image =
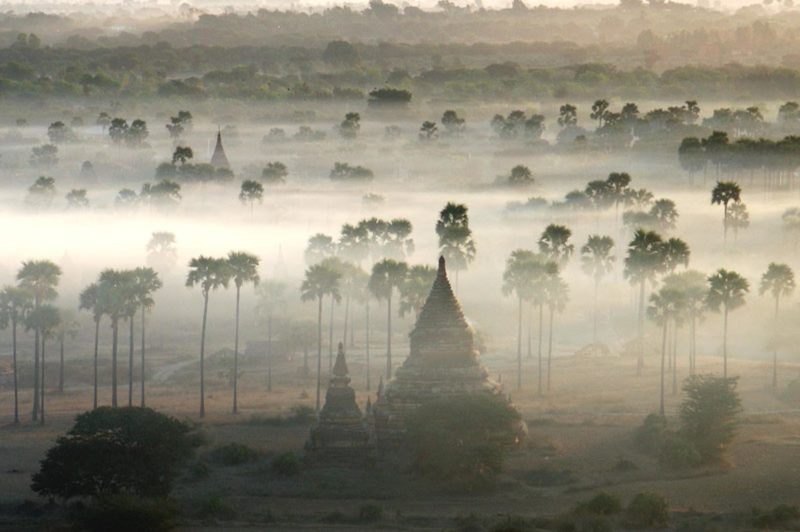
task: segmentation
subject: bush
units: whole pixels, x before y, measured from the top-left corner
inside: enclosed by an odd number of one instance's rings
[[[754,527],[761,529],[785,529],[792,522],[800,518],[800,509],[796,506],[792,506],[781,504],[771,510],[763,511],[757,508],[753,509],[752,523]]]
[[[201,440],[190,425],[148,408],[129,407],[125,408],[102,407],[78,416],[72,429],[48,451],[38,473],[33,475],[32,489],[41,495],[68,498],[76,496],[100,497],[125,492],[135,495],[161,497],[168,495],[173,482],[186,462],[192,458]]]
[[[601,492],[589,500],[577,504],[574,513],[578,514],[611,515],[619,513],[622,509],[622,505],[619,497],[605,492]]]
[[[653,493],[638,493],[631,501],[626,511],[626,515],[629,525],[635,528],[653,528],[666,526],[669,518],[668,505],[665,499],[661,495]]]
[[[361,507],[359,511],[359,522],[375,522],[381,520],[383,517],[383,507],[379,505],[373,504],[368,504]]]
[[[205,462],[197,461],[190,466],[188,470],[188,475],[191,480],[202,480],[208,478],[210,474],[209,467]]]
[[[659,451],[664,439],[664,436],[667,430],[667,421],[665,417],[657,414],[650,414],[645,419],[643,423],[637,430],[634,437],[636,445],[644,452],[655,453]]]
[[[300,473],[300,463],[296,455],[292,452],[285,452],[274,457],[271,463],[270,468],[273,474],[285,477],[294,476]]]
[[[105,532],[111,530],[118,532],[159,532],[171,530],[174,526],[174,519],[177,514],[177,508],[171,500],[161,498],[151,499],[142,499],[128,495],[116,495],[100,499],[95,503],[86,506],[78,505],[72,509],[70,519],[76,529],[92,532]]]
[[[231,466],[240,465],[258,460],[258,452],[241,443],[234,442],[227,444],[215,448],[211,453],[211,459],[215,462],[227,466]]]
[[[233,520],[236,516],[236,511],[219,496],[215,495],[201,502],[196,513],[196,517],[204,520],[211,519],[219,519],[225,521]]]
[[[660,448],[659,455],[659,462],[664,466],[673,469],[685,469],[699,466],[702,461],[700,454],[692,443],[687,440],[679,434],[667,434]]]
[[[695,446],[703,462],[715,461],[721,458],[727,446],[734,438],[738,415],[741,411],[741,401],[736,389],[738,379],[717,377],[712,375],[695,375],[686,379],[683,389],[687,397],[680,406],[681,432],[685,438]]]

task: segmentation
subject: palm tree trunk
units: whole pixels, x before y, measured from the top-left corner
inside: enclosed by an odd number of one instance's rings
[[[118,337],[118,319],[113,317],[112,322],[112,407],[115,408],[118,406],[117,397],[117,359]]]
[[[273,354],[272,331],[272,311],[270,309],[267,322],[268,334],[267,375],[267,391],[272,393],[272,374]]]
[[[665,416],[665,366],[666,350],[667,328],[667,317],[664,315],[664,323],[662,329],[661,365],[660,380],[660,406],[659,411],[661,416]]]
[[[19,424],[18,383],[17,360],[17,321],[16,316],[12,316],[12,354],[14,397],[14,424]]]
[[[200,360],[200,411],[199,416],[202,418],[205,414],[205,404],[204,400],[205,396],[204,383],[204,364],[205,342],[207,319],[207,315],[209,296],[208,290],[206,290],[204,294],[204,305],[202,322],[201,333]]]
[[[365,325],[366,329],[365,340],[366,362],[366,390],[371,391],[371,378],[370,355],[370,313],[369,296],[367,296],[365,307]]]
[[[553,334],[554,308],[550,306],[549,313],[549,329],[548,342],[547,365],[547,386],[546,388],[549,393],[551,386],[551,373]]]
[[[333,342],[334,320],[335,299],[332,295],[331,302],[329,318],[329,369],[329,373],[332,369],[333,365],[333,355],[334,351]]]
[[[696,314],[692,312],[690,339],[691,344],[690,347],[690,374],[694,376],[696,365]]]
[[[32,421],[38,421],[40,399],[40,360],[39,356],[40,334],[37,326],[34,333],[35,348],[34,351],[34,392],[32,412]]]
[[[637,376],[642,376],[644,357],[644,335],[643,331],[644,325],[644,310],[645,288],[645,282],[643,279],[640,284],[639,301],[637,332],[639,347],[639,351],[637,361]]]
[[[521,390],[522,386],[522,332],[523,300],[521,296],[518,299],[518,323],[517,346],[517,390]]]
[[[724,315],[723,342],[723,374],[724,378],[727,378],[727,342],[728,320],[728,308],[725,304]]]
[[[528,318],[527,323],[527,358],[532,358],[532,334],[533,324],[532,326],[534,312],[534,308],[532,302],[529,306]]]
[[[672,351],[672,394],[677,395],[678,388],[677,385],[677,366],[678,362],[677,353],[678,329],[678,324],[673,321],[673,328]]]
[[[391,347],[392,325],[392,315],[391,310],[392,294],[390,293],[387,299],[387,356],[386,377],[387,381],[391,379],[392,373],[392,360]]]
[[[598,301],[599,279],[595,277],[594,289],[593,306],[593,344],[594,350],[596,353],[597,347],[598,318]]]
[[[41,391],[40,414],[40,424],[44,426],[45,420],[45,338],[42,334],[41,343]]]
[[[99,344],[99,333],[100,319],[95,319],[95,338],[94,345],[93,368],[93,409],[97,409],[98,399],[98,366]]]
[[[777,388],[778,375],[778,371],[777,342],[773,346],[773,364],[772,387]],[[775,325],[775,329],[777,332],[779,309],[779,302],[780,294],[776,294],[775,299],[775,306],[774,315]]]
[[[132,407],[133,391],[133,379],[134,357],[134,319],[132,314],[129,318],[129,353],[128,376],[128,407]]]
[[[322,309],[323,297],[320,295],[318,299],[318,346],[317,369],[316,396],[315,409],[317,413],[320,411],[320,402],[321,380],[321,366],[322,344]]]
[[[233,403],[232,410],[233,414],[238,414],[238,357],[239,335],[240,303],[240,287],[237,283],[236,288],[235,326],[234,364],[233,373]]]
[[[723,221],[724,231],[724,244],[727,243],[728,223],[728,205],[726,201],[724,204],[724,217]]]
[[[143,409],[145,406],[145,351],[146,329],[145,321],[146,315],[146,310],[144,305],[142,305],[141,314],[141,340],[140,351],[141,357],[140,396],[140,404]]]
[[[59,340],[60,340],[60,352],[59,375],[59,380],[58,391],[63,394],[64,390],[64,338],[62,335]]]
[[[538,336],[538,364],[537,387],[537,393],[541,396],[543,389],[542,375],[543,373],[543,355],[542,348],[543,326],[543,304],[539,304]]]
[[[349,318],[350,300],[350,294],[348,293],[345,299],[344,322],[344,327],[342,341],[343,345],[347,345],[347,338]]]

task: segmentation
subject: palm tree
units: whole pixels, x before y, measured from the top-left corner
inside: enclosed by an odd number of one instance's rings
[[[3,328],[7,327],[10,323],[12,335],[12,363],[14,394],[14,424],[19,424],[18,380],[17,353],[17,327],[20,321],[25,320],[32,306],[32,300],[31,295],[27,290],[14,286],[5,286],[0,294],[0,318]]]
[[[745,304],[745,295],[749,290],[749,282],[736,272],[723,269],[719,269],[716,273],[708,277],[709,289],[706,300],[709,308],[718,312],[722,306],[724,315],[723,338],[723,350],[724,368],[723,377],[727,379],[727,348],[728,316],[729,312]]]
[[[55,299],[58,295],[56,289],[62,272],[58,266],[49,260],[24,261],[17,274],[17,278],[20,287],[30,292],[33,297],[33,310],[37,310],[43,303]],[[32,418],[35,422],[38,418],[39,404],[39,370],[40,364],[39,355],[41,331],[34,327],[34,396],[32,414]]]
[[[662,287],[658,292],[651,295],[650,300],[651,303],[646,312],[650,318],[662,327],[661,365],[660,378],[660,415],[664,416],[665,412],[665,370],[666,348],[667,332],[670,322],[675,319],[676,314],[684,305],[683,294],[678,290],[666,287]]]
[[[205,413],[204,367],[205,342],[209,296],[210,292],[219,288],[227,288],[231,277],[230,264],[226,258],[215,258],[202,256],[191,259],[185,285],[190,288],[199,285],[203,296],[203,313],[201,333],[200,356],[200,417],[204,417]]]
[[[41,380],[40,387],[40,413],[39,420],[42,425],[45,423],[45,351],[46,341],[54,333],[60,322],[59,312],[57,308],[49,304],[43,304],[31,311],[26,318],[26,329],[39,331],[41,339],[41,367],[40,376]]]
[[[328,354],[328,362],[329,360],[328,370],[329,372],[333,369],[334,353],[334,319],[335,305],[341,301],[341,298],[331,298],[329,315]],[[344,262],[335,256],[330,256],[319,262],[330,269],[337,271],[340,275],[339,283],[340,295],[345,281],[344,277],[346,268]]]
[[[369,284],[370,274],[360,269],[359,270],[353,281],[353,296],[357,302],[364,303],[365,317],[365,358],[366,390],[371,391],[371,371],[370,350],[371,346],[370,337],[370,300],[372,295],[369,289]],[[352,327],[351,329],[351,344],[352,342]]]
[[[256,287],[260,280],[258,269],[260,260],[257,256],[244,252],[230,252],[228,255],[228,272],[234,283],[236,290],[235,325],[234,360],[233,383],[233,406],[232,410],[234,414],[238,414],[238,360],[239,338],[240,308],[240,291],[242,286],[246,283],[251,283]]]
[[[649,212],[655,222],[656,227],[660,230],[666,232],[675,228],[679,214],[677,210],[675,202],[672,200],[663,198],[655,201]]]
[[[476,256],[476,247],[469,224],[468,209],[467,205],[448,202],[440,212],[436,225],[436,232],[439,239],[439,249],[441,254],[445,259],[450,267],[455,271],[456,283],[456,292],[458,292],[459,271],[466,269]]]
[[[356,289],[355,284],[360,273],[363,273],[357,265],[346,261],[341,261],[339,264],[340,273],[342,274],[341,281],[342,291],[345,297],[344,321],[342,341],[343,345],[347,345],[347,339],[348,327],[350,324],[350,305],[353,294]]]
[[[400,299],[399,313],[401,317],[409,312],[413,312],[416,320],[418,319],[420,311],[428,296],[437,273],[435,269],[427,265],[414,265],[408,271],[403,284],[399,287]]]
[[[729,222],[729,215],[728,206],[730,202],[740,202],[741,188],[736,182],[730,181],[718,181],[712,192],[711,204],[722,204],[724,207],[724,216],[723,220],[724,232],[724,241],[727,242],[727,234]]]
[[[392,298],[395,288],[399,288],[403,283],[407,273],[408,267],[405,262],[401,262],[391,259],[384,259],[373,266],[372,273],[368,284],[369,289],[376,298],[387,300],[387,347],[386,380],[390,379],[392,375],[391,344],[392,328]]]
[[[98,283],[98,289],[99,305],[110,318],[112,333],[112,407],[118,407],[117,390],[117,370],[119,326],[119,320],[130,314],[132,288],[130,272],[110,269],[101,272]]]
[[[325,264],[313,264],[305,273],[305,277],[301,285],[301,301],[318,301],[318,345],[317,368],[316,398],[315,407],[318,413],[320,409],[321,371],[322,341],[322,306],[324,297],[328,296],[336,300],[340,299],[339,286],[341,273]]]
[[[703,315],[706,308],[705,300],[708,291],[707,284],[707,276],[701,272],[694,270],[688,270],[683,272],[670,274],[663,279],[663,287],[680,291],[683,295],[684,311],[689,321],[689,364],[690,374],[694,374],[696,363],[696,332],[697,322],[703,319]]]
[[[637,229],[628,247],[628,252],[625,262],[624,276],[633,285],[639,284],[639,298],[637,328],[637,333],[639,345],[639,353],[637,361],[637,375],[641,375],[643,367],[643,354],[644,347],[643,343],[645,304],[645,293],[647,282],[653,283],[657,274],[663,269],[663,242],[661,236],[654,232],[641,229]]]
[[[551,386],[551,378],[552,356],[554,313],[563,311],[568,301],[568,296],[569,288],[566,282],[562,279],[557,270],[553,270],[546,278],[545,291],[545,297],[549,312],[548,354],[547,355],[547,390],[549,393]]]
[[[538,274],[541,264],[534,253],[529,250],[519,249],[512,252],[506,262],[506,267],[503,277],[503,285],[502,290],[504,295],[515,294],[518,300],[517,357],[517,390],[522,389],[522,328],[523,302],[531,299],[534,280]]]
[[[688,267],[691,252],[687,243],[681,239],[677,238],[670,238],[662,244],[662,250],[663,270],[672,273],[680,266]]]
[[[788,265],[784,264],[770,263],[767,270],[762,276],[759,290],[759,294],[763,295],[768,292],[771,294],[774,300],[774,318],[777,331],[777,326],[779,311],[780,299],[792,294],[795,288],[795,283],[793,271]],[[772,384],[773,388],[777,388],[777,341],[773,346],[773,379]]]
[[[261,318],[266,321],[267,329],[267,391],[272,392],[272,373],[273,351],[273,319],[275,310],[283,307],[285,303],[284,296],[286,285],[279,281],[273,281],[270,280],[259,283],[258,290],[259,300],[257,311]]]
[[[98,383],[98,368],[99,334],[100,321],[105,311],[101,305],[103,299],[99,293],[100,287],[98,283],[92,283],[81,292],[79,298],[79,309],[90,311],[92,315],[95,326],[95,334],[93,364],[93,409],[97,409]]]
[[[568,241],[572,234],[570,229],[563,225],[549,224],[542,233],[538,241],[539,251],[546,256],[548,260],[555,262],[561,269],[565,266],[569,260],[574,250],[574,246]]]
[[[124,295],[124,308],[123,316],[127,320],[129,327],[129,333],[128,370],[128,407],[133,407],[133,391],[134,357],[134,321],[138,308],[136,280],[132,270],[124,270],[125,280],[122,288]]]
[[[590,235],[586,243],[581,249],[581,259],[584,272],[592,276],[594,283],[593,318],[593,344],[596,349],[597,341],[598,290],[600,282],[605,275],[611,272],[616,258],[612,253],[614,242],[610,236]]]
[[[74,339],[77,335],[79,329],[79,325],[75,317],[75,313],[70,309],[60,311],[61,318],[56,331],[56,335],[59,342],[59,369],[58,392],[64,393],[64,365],[65,343],[67,337]]]
[[[609,193],[615,205],[615,217],[618,218],[619,205],[625,201],[626,194],[629,190],[629,186],[631,182],[631,176],[625,172],[611,172],[606,180],[609,188]]]
[[[146,313],[152,309],[155,303],[152,294],[163,286],[158,274],[154,269],[147,267],[138,267],[133,270],[134,286],[134,297],[141,311],[141,343],[140,347],[141,365],[141,379],[140,404],[142,408],[145,407],[145,380],[146,370],[145,366],[146,322]]]

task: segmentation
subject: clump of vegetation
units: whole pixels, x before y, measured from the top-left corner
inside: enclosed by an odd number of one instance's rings
[[[216,520],[229,521],[236,518],[237,513],[220,495],[214,495],[200,502],[195,513],[196,518],[207,520]]]
[[[263,169],[261,174],[262,180],[270,184],[281,184],[285,182],[285,179],[288,175],[288,170],[285,164],[276,160],[275,162],[269,162]]]
[[[300,473],[300,462],[296,454],[292,452],[287,452],[278,455],[273,458],[270,467],[271,472],[277,476],[288,477],[295,476]]]
[[[784,504],[780,504],[771,510],[762,510],[758,508],[753,508],[751,524],[758,529],[787,529],[794,522],[800,519],[800,509],[796,506],[792,506]]]
[[[374,175],[373,171],[362,166],[352,166],[347,163],[342,163],[336,162],[330,173],[330,179],[337,181],[368,181],[373,179]]]
[[[196,481],[205,479],[209,477],[210,473],[208,465],[204,462],[200,461],[196,461],[188,467],[188,476],[190,480]]]
[[[248,422],[255,425],[282,426],[288,426],[307,425],[314,421],[315,417],[314,409],[306,405],[297,405],[292,407],[288,416],[265,417],[257,414],[252,415]]]
[[[252,462],[257,460],[259,456],[258,452],[244,444],[236,442],[232,442],[218,447],[211,451],[211,459],[215,462],[225,466],[234,466]]]
[[[486,487],[502,469],[505,454],[517,441],[517,428],[520,418],[519,413],[503,398],[476,395],[470,395],[434,400],[426,403],[410,415],[407,421],[408,439],[413,453],[415,470],[422,476],[447,482],[468,490]]]
[[[76,529],[92,532],[103,532],[111,530],[123,532],[165,532],[174,528],[177,514],[177,507],[172,500],[164,498],[140,498],[129,495],[120,494],[102,498],[95,504],[89,505],[75,505],[70,512],[70,520]]]
[[[669,519],[669,509],[667,501],[661,495],[653,493],[639,493],[631,500],[626,511],[626,518],[629,526],[636,528],[656,528],[666,526]]]
[[[622,504],[619,497],[605,492],[601,492],[589,500],[578,503],[574,509],[574,513],[580,515],[590,514],[608,516],[617,514],[622,511]]]

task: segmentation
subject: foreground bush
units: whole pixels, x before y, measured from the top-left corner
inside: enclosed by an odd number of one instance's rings
[[[76,529],[91,532],[106,532],[112,530],[116,532],[164,532],[174,528],[174,520],[177,514],[177,508],[173,501],[163,498],[139,498],[128,495],[116,495],[103,498],[87,506],[80,505],[73,508],[70,514],[70,519]]]
[[[236,442],[232,442],[215,448],[211,453],[211,459],[215,462],[227,466],[234,466],[252,462],[258,459],[258,452],[244,444]]]
[[[618,496],[603,492],[586,501],[577,504],[574,513],[579,514],[583,514],[602,515],[607,516],[616,514],[622,511],[622,504]]]
[[[38,473],[34,474],[31,488],[40,495],[66,498],[84,496],[96,498],[124,493],[141,496],[163,497],[169,494],[173,482],[183,467],[192,457],[201,440],[188,424],[148,408],[129,407],[125,408],[102,407],[78,416],[72,429],[48,451]]]
[[[699,453],[703,463],[720,459],[735,436],[737,418],[741,411],[741,400],[736,390],[738,378],[723,378],[710,375],[695,375],[686,379],[683,390],[687,397],[680,407],[681,432],[689,442],[693,444]]]
[[[635,528],[657,528],[666,526],[669,518],[668,505],[663,496],[653,493],[638,493],[631,501],[626,511],[626,517],[629,525]]]
[[[796,506],[792,506],[781,504],[770,510],[764,511],[757,508],[753,509],[752,523],[754,527],[761,529],[787,529],[792,522],[800,519],[800,509]]]
[[[273,474],[285,477],[294,476],[300,473],[300,462],[296,454],[292,452],[285,452],[274,457],[270,465],[270,468]]]

